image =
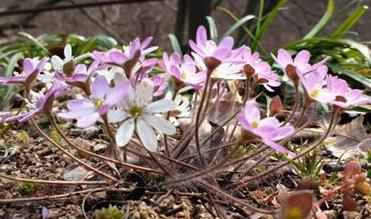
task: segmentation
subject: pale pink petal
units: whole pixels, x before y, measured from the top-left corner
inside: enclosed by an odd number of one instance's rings
[[[76,126],[82,128],[87,128],[95,124],[96,122],[100,117],[100,116],[98,112],[93,112],[95,113],[88,113],[83,117],[82,117],[77,121]]]
[[[301,50],[296,56],[294,60],[295,67],[296,66],[304,66],[308,64],[310,57],[310,52],[306,50]]]

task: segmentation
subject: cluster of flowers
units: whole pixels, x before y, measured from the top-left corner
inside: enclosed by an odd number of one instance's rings
[[[141,42],[137,39],[121,49],[112,49],[106,52],[94,51],[90,57],[90,64],[79,64],[72,55],[72,49],[70,45],[65,46],[63,59],[57,56],[49,58],[27,58],[23,60],[22,72],[9,78],[0,78],[0,85],[9,85],[18,84],[24,86],[27,111],[17,114],[6,112],[0,114],[0,122],[18,121],[23,122],[28,120],[38,113],[54,114],[53,101],[58,96],[69,96],[70,100],[67,105],[67,109],[57,112],[58,117],[68,120],[76,120],[76,126],[83,128],[91,127],[98,122],[112,125],[117,128],[115,134],[115,144],[120,147],[126,145],[135,134],[149,151],[157,151],[157,132],[172,135],[176,133],[176,128],[168,119],[171,111],[180,106],[167,95],[170,80],[175,81],[176,86],[187,86],[199,92],[206,87],[209,80],[226,83],[237,80],[251,80],[256,85],[261,85],[270,92],[280,85],[280,77],[269,64],[261,59],[258,52],[252,52],[249,47],[243,46],[233,49],[234,42],[232,37],[226,37],[218,43],[208,39],[206,29],[202,26],[198,29],[195,43],[192,39],[189,44],[192,50],[191,55],[182,56],[175,52],[170,55],[164,52],[162,60],[148,57],[158,47],[149,47],[152,38],[147,38]],[[362,95],[360,90],[351,89],[345,81],[329,74],[324,60],[313,65],[309,63],[310,53],[306,51],[300,51],[293,60],[287,51],[280,49],[275,59],[276,63],[292,80],[296,86],[302,84],[309,100],[338,106],[342,108],[369,103],[370,99]],[[238,117],[239,124],[247,131],[279,152],[290,153],[286,148],[276,142],[294,133],[294,127],[289,124],[283,125],[273,116],[263,118],[259,104],[252,99],[246,102]],[[43,84],[44,88],[35,93],[33,85],[36,81]],[[163,72],[153,76],[154,70]],[[198,108],[192,105],[192,109]]]

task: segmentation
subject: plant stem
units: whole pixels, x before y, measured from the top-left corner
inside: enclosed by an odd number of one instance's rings
[[[231,187],[233,187],[232,191],[236,190],[250,182],[266,176],[283,167],[291,163],[289,162],[291,161],[285,161],[279,164],[278,164],[272,168],[263,172],[260,174],[238,182],[232,184]],[[296,160],[304,156],[319,146],[327,137],[335,124],[334,122],[335,122],[337,117],[337,113],[333,111],[329,126],[325,134],[316,142],[311,146],[305,149],[299,154],[290,160],[292,161]]]
[[[214,186],[202,180],[196,180],[205,187],[214,192],[219,196],[228,200],[232,203],[235,203],[241,206],[241,207],[245,207],[254,212],[257,212],[265,214],[273,214],[276,212],[273,210],[267,210],[258,208],[251,205],[233,196]]]
[[[50,116],[51,122],[54,127],[58,133],[60,136],[61,134],[62,139],[72,147],[81,153],[86,154],[95,158],[109,162],[125,167],[133,169],[147,172],[162,173],[164,172],[157,170],[150,168],[140,166],[123,162],[108,157],[93,153],[94,152],[89,151],[78,146],[74,143],[64,134],[59,126],[56,121],[54,116]]]
[[[211,73],[208,73],[207,75],[205,84],[203,89],[202,96],[200,102],[199,107],[196,114],[195,127],[195,142],[196,148],[198,155],[200,161],[203,166],[205,166],[205,161],[201,153],[199,137],[199,129],[202,123],[201,119],[201,115],[203,107],[206,97],[211,76]]]
[[[171,180],[168,181],[162,184],[162,185],[166,185],[180,182],[184,182],[203,176],[209,174],[220,167],[232,157],[240,146],[237,142],[234,148],[233,148],[229,154],[224,157],[224,158],[214,165],[209,167],[208,168],[186,176],[181,177]]]
[[[116,178],[101,171],[87,164],[76,157],[70,153],[65,149],[62,147],[47,135],[37,124],[34,119],[35,118],[31,118],[31,123],[44,138],[49,141],[52,145],[56,147],[66,155],[76,162],[81,165],[87,169],[92,171],[106,178],[114,181],[118,181]]]
[[[294,105],[291,113],[287,120],[284,122],[283,122],[281,126],[284,126],[285,125],[294,117],[298,107],[300,99],[299,90],[298,86],[295,86],[295,96]]]

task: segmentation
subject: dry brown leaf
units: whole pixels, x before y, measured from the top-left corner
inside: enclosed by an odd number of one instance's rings
[[[334,135],[328,139],[332,142],[326,148],[331,151],[333,155],[337,157],[341,157],[345,159],[352,158],[362,155],[366,155],[367,151],[371,149],[371,135],[368,135],[365,129],[363,125],[364,116],[360,116],[353,120],[349,123],[341,126],[335,129]]]

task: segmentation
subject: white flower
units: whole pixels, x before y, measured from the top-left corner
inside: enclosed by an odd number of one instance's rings
[[[119,110],[109,111],[108,116],[109,122],[114,123],[124,121],[119,127],[116,134],[116,142],[119,147],[126,145],[129,142],[135,131],[141,141],[146,148],[151,151],[156,151],[157,147],[157,136],[155,130],[170,135],[175,134],[176,130],[172,124],[161,116],[161,114],[169,111],[175,108],[176,104],[169,100],[164,99],[152,102],[154,87],[152,83],[149,79],[145,79],[136,86],[130,89],[129,94],[121,106]]]
[[[191,116],[190,107],[190,102],[188,97],[185,97],[181,95],[176,95],[175,99],[174,100],[175,104],[177,105],[176,108],[171,111],[169,119],[172,124],[177,127],[180,125],[179,119],[188,118],[192,117]],[[167,94],[165,97],[165,99],[171,99],[172,95],[171,93],[167,93]]]
[[[65,64],[73,60],[72,52],[72,48],[70,44],[67,44],[64,49],[64,59],[63,59],[56,55],[52,56],[51,61],[52,64],[54,69],[57,71],[63,71],[64,64]]]

